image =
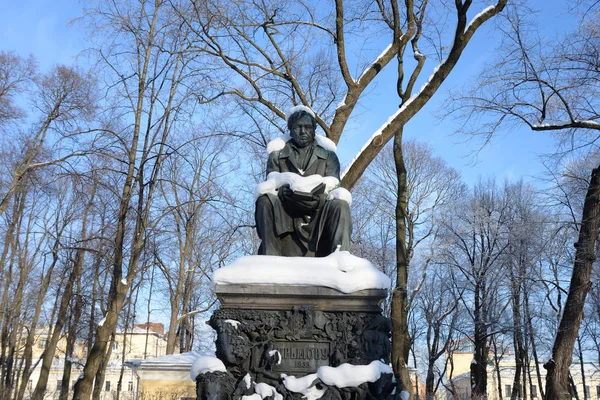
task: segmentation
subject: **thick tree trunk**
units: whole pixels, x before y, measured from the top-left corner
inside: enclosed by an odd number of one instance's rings
[[[80,276],[83,261],[79,262],[76,261],[64,289],[61,300],[56,322],[42,359],[42,364],[38,381],[31,400],[43,400],[45,394],[51,366],[58,342],[61,336],[62,329],[67,319],[67,314],[68,306],[71,300],[73,287],[76,278]]]
[[[475,318],[474,325],[474,359],[470,366],[471,378],[471,386],[472,390],[471,394],[473,399],[487,399],[487,366],[489,355],[487,324],[481,298],[485,290],[480,284],[476,284],[474,296],[475,297],[474,314]]]
[[[409,261],[406,244],[406,220],[407,200],[406,171],[402,151],[402,129],[396,133],[394,140],[394,155],[398,184],[396,212],[396,246],[397,264],[396,285],[392,297],[391,317],[392,321],[392,365],[398,384],[397,391],[407,392],[413,399],[413,392],[407,365],[410,347],[410,339],[408,329],[408,300],[407,293],[408,265]]]
[[[512,291],[512,298],[513,334],[513,341],[515,361],[515,371],[512,386],[511,400],[516,400],[524,398],[523,387],[521,380],[525,379],[524,372],[524,365],[525,351],[524,351],[521,321],[521,312],[520,301],[521,297],[520,292],[520,287],[522,280],[511,274],[513,284]]]
[[[94,382],[94,384],[92,396],[92,400],[100,400],[102,393],[104,390],[104,385],[106,374],[106,370],[108,366],[111,357],[115,339],[115,335],[114,332],[111,336],[110,341],[106,347],[106,352],[103,358],[100,363],[100,367],[98,368]]]
[[[98,328],[95,342],[87,358],[83,373],[83,379],[79,379],[76,384],[74,390],[74,400],[90,400],[94,381],[101,363],[104,359],[112,333],[117,324],[118,317],[123,305],[124,300],[128,287],[119,281],[116,286],[115,293],[109,299],[109,308],[103,324]]]
[[[547,370],[545,400],[571,400],[571,395],[569,388],[569,368],[572,362],[572,355],[575,342],[578,336],[583,314],[585,299],[591,286],[590,278],[593,263],[595,259],[595,247],[600,225],[600,166],[592,171],[590,182],[584,203],[582,219],[578,241],[575,245],[576,249],[574,265],[569,290],[552,351],[552,358],[544,366]]]

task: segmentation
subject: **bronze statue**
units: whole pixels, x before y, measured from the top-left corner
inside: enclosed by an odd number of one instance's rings
[[[307,192],[291,190],[289,183],[279,187],[276,194],[268,193],[260,195],[256,202],[255,217],[258,235],[262,241],[258,251],[258,255],[297,256],[310,256],[325,257],[337,249],[349,250],[350,236],[352,228],[349,203],[340,199],[327,199],[326,185],[321,183]],[[330,151],[319,145],[315,139],[316,119],[309,109],[297,106],[288,118],[287,123],[291,138],[281,149],[270,153],[266,169],[267,177],[271,172],[293,173],[303,177],[312,177],[319,175],[324,178],[333,177],[339,184],[340,164],[338,158],[334,151]]]

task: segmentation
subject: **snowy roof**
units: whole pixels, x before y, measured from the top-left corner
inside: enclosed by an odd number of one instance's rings
[[[133,368],[146,369],[158,369],[166,367],[181,369],[190,369],[195,360],[200,357],[208,355],[214,355],[214,353],[197,351],[168,355],[142,360],[134,360],[126,361],[125,364]]]
[[[166,335],[160,334],[151,330],[148,330],[137,327],[136,327],[132,329],[122,330],[117,331],[117,334],[126,335],[148,335],[157,337],[166,341],[165,336]]]

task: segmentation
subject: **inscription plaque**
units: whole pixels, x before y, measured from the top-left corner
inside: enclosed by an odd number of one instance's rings
[[[304,373],[306,374],[315,373],[320,366],[329,366],[329,353],[330,347],[329,343],[321,342],[298,341],[292,342],[282,342],[274,341],[274,350],[280,351],[281,359],[281,363],[273,367],[273,371],[288,373]]]

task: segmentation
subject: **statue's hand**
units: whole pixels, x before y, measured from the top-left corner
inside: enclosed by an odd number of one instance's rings
[[[296,211],[306,215],[314,211],[323,205],[325,198],[325,194],[315,194],[310,198],[298,198],[290,188],[289,185],[284,185],[279,188],[278,192],[278,196],[281,202],[289,206],[293,207]]]
[[[290,187],[288,184],[281,186],[278,190],[278,196],[281,202],[284,203],[289,203],[294,201],[293,196],[293,192]]]

